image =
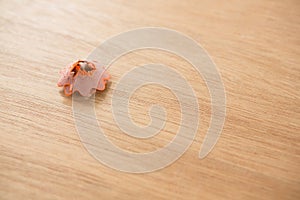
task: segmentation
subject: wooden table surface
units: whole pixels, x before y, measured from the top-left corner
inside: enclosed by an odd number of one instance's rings
[[[275,1],[271,0],[219,1],[215,0],[183,1],[178,0],[126,1],[122,0],[92,1],[33,1],[1,0],[0,5],[0,61],[1,65],[0,78],[0,138],[0,199],[217,199],[300,199],[300,16],[300,0]],[[221,75],[226,91],[226,103],[227,115],[221,137],[212,152],[202,160],[198,158],[198,153],[209,125],[211,113],[211,101],[206,85],[202,78],[194,75],[193,69],[189,63],[169,53],[153,50],[143,50],[128,54],[112,64],[110,71],[112,77],[108,88],[103,94],[96,94],[96,106],[97,119],[102,122],[105,133],[110,140],[121,148],[135,152],[146,152],[155,150],[167,144],[174,136],[180,109],[171,91],[157,85],[148,85],[137,90],[130,100],[130,109],[133,120],[138,124],[144,125],[149,122],[148,107],[154,103],[160,103],[168,113],[165,129],[155,137],[147,140],[136,139],[123,134],[113,120],[111,109],[111,97],[118,81],[127,71],[138,65],[151,62],[169,65],[183,74],[193,87],[199,100],[200,125],[196,137],[191,146],[181,158],[168,167],[151,173],[139,174],[124,173],[110,168],[100,163],[87,152],[80,140],[75,127],[72,111],[72,98],[65,97],[56,85],[59,70],[72,61],[85,57],[102,42],[113,35],[136,28],[149,26],[173,29],[189,36],[202,45],[213,59]]]

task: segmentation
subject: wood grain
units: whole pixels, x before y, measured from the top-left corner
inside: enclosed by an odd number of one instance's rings
[[[1,0],[0,5],[0,61],[1,65],[0,78],[0,139],[0,199],[263,199],[300,199],[300,15],[300,0],[277,1],[266,0],[226,1],[207,0],[195,1],[170,1],[124,1],[120,0],[106,1],[21,1]],[[112,78],[109,88],[103,93],[96,95],[96,108],[98,120],[103,122],[103,128],[109,139],[122,148],[133,152],[147,152],[160,148],[171,140],[177,127],[180,110],[170,91],[155,85],[149,85],[139,89],[132,97],[130,103],[130,111],[134,121],[142,126],[149,122],[148,109],[151,104],[158,103],[164,106],[169,113],[164,131],[155,137],[148,140],[139,140],[123,135],[113,120],[111,109],[111,96],[120,77],[133,67],[150,62],[158,62],[171,66],[184,75],[193,87],[199,99],[200,126],[195,140],[186,153],[177,161],[170,166],[156,172],[145,174],[128,174],[111,169],[97,162],[83,147],[75,128],[72,112],[72,99],[64,96],[56,86],[59,70],[72,61],[85,57],[104,40],[113,35],[132,29],[146,26],[165,27],[179,31],[193,38],[206,49],[216,64],[224,82],[227,98],[227,115],[222,135],[213,151],[203,160],[198,160],[198,152],[209,125],[210,115],[210,98],[205,84],[202,78],[194,75],[193,68],[185,61],[171,54],[159,51],[145,50],[128,54],[117,61],[109,68]],[[155,98],[161,94],[165,98]]]

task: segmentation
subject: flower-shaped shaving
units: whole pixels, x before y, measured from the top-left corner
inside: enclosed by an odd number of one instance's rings
[[[106,84],[110,78],[110,76],[104,67],[101,67],[98,62],[94,61],[79,60],[71,64],[64,69],[60,72],[61,76],[57,84],[59,87],[63,87],[65,95],[68,96],[72,95],[76,90],[83,96],[90,96],[98,90],[103,91],[105,88]]]

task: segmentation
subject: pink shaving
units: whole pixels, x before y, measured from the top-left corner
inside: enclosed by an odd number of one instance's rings
[[[95,61],[88,61],[80,60],[71,64],[64,69],[60,72],[61,76],[57,84],[59,87],[63,87],[65,95],[70,96],[75,92],[79,92],[83,96],[90,96],[98,90],[103,91],[105,88],[107,83],[110,78],[110,76],[104,67],[102,67]]]

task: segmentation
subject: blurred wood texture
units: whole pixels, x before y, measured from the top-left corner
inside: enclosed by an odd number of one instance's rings
[[[0,78],[0,138],[0,199],[193,199],[300,199],[300,11],[300,0],[277,1],[267,0],[240,0],[158,1],[127,1],[123,0],[101,1],[21,1],[1,0],[0,5],[0,61],[1,65]],[[154,27],[163,27],[176,30],[191,37],[205,48],[216,64],[226,88],[227,104],[227,114],[223,132],[213,151],[203,160],[198,159],[198,153],[209,125],[211,113],[211,105],[209,93],[203,79],[197,75],[189,63],[173,54],[155,50],[143,50],[127,54],[112,64],[109,71],[113,77],[106,92],[96,94],[96,110],[98,120],[102,122],[107,137],[120,148],[135,152],[144,152],[153,151],[166,145],[174,136],[179,125],[180,107],[171,91],[157,85],[148,85],[137,90],[130,99],[130,111],[133,119],[137,124],[144,125],[149,123],[148,109],[151,104],[158,103],[165,107],[168,114],[165,129],[155,137],[148,140],[141,140],[130,137],[120,131],[114,121],[111,111],[111,97],[118,80],[133,67],[148,63],[162,63],[172,67],[184,75],[196,92],[199,102],[200,124],[196,138],[185,154],[173,164],[156,172],[144,174],[130,174],[114,170],[100,163],[89,154],[81,142],[75,127],[72,111],[72,99],[64,96],[56,84],[61,69],[71,62],[88,56],[90,52],[109,37],[132,29],[149,26]]]

